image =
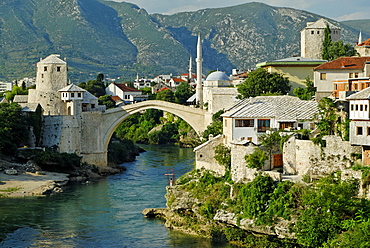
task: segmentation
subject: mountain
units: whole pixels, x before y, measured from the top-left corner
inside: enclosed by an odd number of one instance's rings
[[[78,82],[94,79],[99,72],[111,77],[120,77],[125,80],[133,80],[137,75],[152,77],[159,74],[187,72],[189,56],[196,57],[196,42],[198,33],[204,40],[204,74],[215,68],[229,73],[232,68],[248,69],[254,67],[256,63],[278,59],[300,53],[300,31],[306,26],[306,22],[314,21],[323,17],[308,12],[295,9],[275,7],[260,3],[249,3],[227,8],[207,9],[191,12],[185,12],[172,15],[149,14],[143,9],[133,4],[99,0],[9,0],[0,2],[0,80],[10,80],[19,79],[26,76],[31,77],[35,75],[35,65],[40,58],[55,53],[67,58],[69,66],[69,76],[73,81]],[[343,41],[354,44],[358,38],[358,30],[332,20],[328,20],[342,28]]]
[[[345,25],[361,31],[364,33],[370,34],[370,19],[363,19],[361,20],[356,20],[342,21],[341,23]],[[366,36],[368,37],[364,37],[362,38],[366,39],[370,38],[370,36]]]

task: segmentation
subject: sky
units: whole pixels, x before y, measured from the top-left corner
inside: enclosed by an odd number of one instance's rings
[[[163,0],[128,0],[123,2],[129,2],[137,5],[141,8],[145,9],[148,13],[173,14],[177,12],[194,11],[207,8],[216,8],[233,6],[250,2],[261,2],[272,6],[281,7],[288,7],[303,10],[324,16],[338,21],[362,19],[370,19],[370,7],[369,0],[261,0],[259,1],[239,0]],[[122,2],[122,0],[114,0],[112,1]]]

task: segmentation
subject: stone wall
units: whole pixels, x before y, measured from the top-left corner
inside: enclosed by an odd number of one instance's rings
[[[214,138],[211,138],[206,142],[199,146],[194,149],[196,157],[196,169],[199,169],[204,168],[208,170],[214,171],[216,173],[220,175],[224,175],[225,173],[225,168],[223,165],[219,165],[215,159],[214,158],[215,154],[214,149],[217,145],[225,143],[223,141],[223,135],[219,135]]]
[[[326,136],[322,139],[326,140],[326,147],[321,147],[318,145],[313,144],[313,142],[309,140],[299,140],[292,136],[289,140],[285,142],[283,151],[284,171],[290,174],[303,175],[307,174],[314,175],[326,175],[336,171],[348,169],[356,160],[350,154],[357,153],[361,153],[362,151],[361,147],[357,146],[351,146],[349,141],[343,141],[339,136]]]
[[[245,157],[245,155],[249,154],[253,152],[257,146],[253,145],[253,143],[248,143],[245,145],[234,145],[236,144],[231,145],[231,171],[232,181],[240,183],[252,181],[254,179],[254,175],[257,171],[257,169],[251,169],[246,166]]]

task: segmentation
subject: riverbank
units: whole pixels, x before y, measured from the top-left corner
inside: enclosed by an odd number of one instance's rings
[[[85,183],[90,180],[96,180],[105,176],[120,173],[124,168],[114,168],[107,166],[94,166],[92,171],[90,167],[82,168],[77,172],[69,173],[51,172],[42,170],[38,165],[31,161],[27,162],[26,164],[14,163],[3,160],[0,160],[0,198],[5,197],[19,197],[40,196],[63,192],[63,187],[70,181]]]

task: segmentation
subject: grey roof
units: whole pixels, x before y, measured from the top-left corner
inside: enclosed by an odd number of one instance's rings
[[[298,120],[308,120],[313,119],[315,114],[318,113],[318,103],[315,101],[305,101],[293,96],[283,95],[285,96],[260,96],[252,98],[241,100],[234,105],[229,109],[222,115],[223,117],[244,118],[275,118],[279,120],[291,121]]]
[[[83,94],[83,98],[82,103],[91,103],[91,100],[98,100],[98,98],[94,96],[94,95],[87,91],[84,91]]]
[[[276,60],[273,62],[327,62],[327,60],[317,59],[302,57],[287,57],[289,58],[278,59],[280,60]]]
[[[223,72],[219,71],[214,71],[216,72],[213,72],[207,76],[206,80],[209,81],[230,81],[229,77]]]
[[[353,94],[346,98],[348,100],[357,100],[370,99],[370,88],[367,88],[363,89],[363,90]]]
[[[64,60],[60,59],[60,55],[56,54],[52,54],[50,55],[44,59],[41,59],[39,63],[46,64],[66,64],[66,62]]]
[[[38,103],[19,103],[19,104],[22,108],[21,112],[22,111],[23,112],[36,112],[37,109],[40,104]]]
[[[319,29],[317,28],[325,29],[327,24],[328,24],[330,29],[339,29],[341,28],[331,23],[325,19],[322,18],[320,19],[315,22],[309,24],[308,23],[306,28],[312,28]]]
[[[28,101],[28,95],[15,95],[14,100],[13,98],[13,102],[22,103],[27,103]]]
[[[71,84],[57,91],[60,92],[83,92],[87,91],[85,90],[80,87],[73,84]]]

